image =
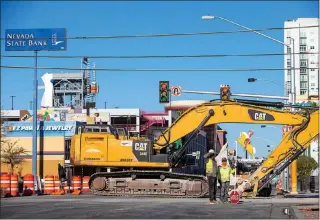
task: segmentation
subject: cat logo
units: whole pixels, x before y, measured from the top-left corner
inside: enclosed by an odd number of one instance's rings
[[[265,119],[266,113],[255,113],[254,116],[254,120],[260,120],[264,121]]]
[[[135,150],[138,151],[146,151],[147,149],[147,143],[142,143],[136,142],[134,148],[135,146]]]
[[[273,121],[275,120],[273,116],[267,113],[255,110],[249,109],[248,111],[250,119],[256,121]]]

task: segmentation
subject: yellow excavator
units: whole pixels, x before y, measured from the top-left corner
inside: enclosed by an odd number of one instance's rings
[[[108,196],[121,196],[125,195],[136,196],[156,196],[188,198],[204,197],[208,191],[207,181],[204,176],[178,173],[172,172],[171,168],[184,166],[186,162],[186,149],[188,144],[204,126],[222,123],[239,123],[262,124],[290,125],[295,127],[284,138],[257,170],[250,176],[248,181],[239,182],[238,190],[242,192],[254,189],[251,194],[255,196],[257,192],[269,183],[274,176],[278,174],[309,147],[311,141],[315,139],[318,134],[319,110],[314,108],[305,108],[296,112],[272,109],[269,107],[280,108],[286,107],[283,103],[233,99],[228,96],[226,100],[210,101],[188,109],[168,128],[155,140],[150,140],[119,136],[117,130],[108,125],[103,126],[91,125],[97,127],[84,126],[80,132],[72,137],[70,153],[70,162],[73,169],[81,169],[86,175],[90,174],[89,187],[94,194]],[[181,148],[176,149],[172,143],[188,135]],[[258,190],[258,183],[263,180],[263,185]]]

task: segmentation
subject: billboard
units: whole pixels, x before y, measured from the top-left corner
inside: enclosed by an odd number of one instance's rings
[[[37,120],[40,121],[63,121],[61,118],[62,112],[55,109],[39,109],[41,110],[37,110]],[[23,121],[31,121],[33,120],[32,117],[33,114],[27,110],[20,110],[20,120]]]
[[[52,29],[6,29],[5,34],[5,51],[65,51],[67,48],[67,32],[65,28],[56,28]]]
[[[60,122],[50,121],[48,122],[38,122],[37,125],[38,136],[40,137],[49,136],[59,136],[70,137],[76,133],[77,132],[76,128],[82,124],[84,123],[76,122]],[[33,132],[33,126],[32,122],[5,122],[4,125],[4,137],[31,137]]]
[[[252,157],[254,157],[256,152],[255,151],[255,147],[253,147],[252,143],[251,145],[251,141],[250,139],[253,134],[254,134],[253,131],[250,130],[250,131],[247,132],[249,133],[243,132],[240,133],[240,137],[236,140]]]

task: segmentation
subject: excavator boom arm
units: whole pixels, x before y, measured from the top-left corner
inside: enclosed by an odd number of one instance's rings
[[[253,105],[240,103],[238,102],[227,101],[225,102],[208,102],[188,109],[162,134],[154,145],[154,149],[161,149],[165,147],[188,134],[198,127],[206,116],[208,115],[209,111],[213,111],[213,113],[209,120],[206,122],[204,126],[221,123],[240,123],[263,124],[271,124],[288,125],[297,126],[302,124],[307,118],[296,113],[265,108]]]
[[[271,109],[246,103],[242,103],[233,101],[225,101],[221,102],[208,102],[188,109],[162,134],[154,145],[154,149],[161,149],[193,131],[195,128],[200,129],[201,126],[206,126],[221,123],[238,123],[261,124],[267,124],[290,125],[295,128],[285,136],[281,142],[272,152],[262,164],[249,178],[249,188],[253,185],[257,185],[258,181],[262,179],[273,170],[277,171],[263,184],[266,185],[275,176],[277,175],[308,148],[310,144],[319,134],[319,109],[313,112],[306,110],[303,115],[300,113]],[[248,187],[248,182],[244,182],[246,187],[237,187],[243,190]]]

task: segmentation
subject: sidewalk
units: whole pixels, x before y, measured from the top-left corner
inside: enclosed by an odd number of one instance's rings
[[[286,198],[319,198],[319,193],[300,193],[296,194],[287,194],[283,196]]]
[[[319,219],[319,205],[301,205],[297,206],[291,206],[292,217],[296,219]]]

